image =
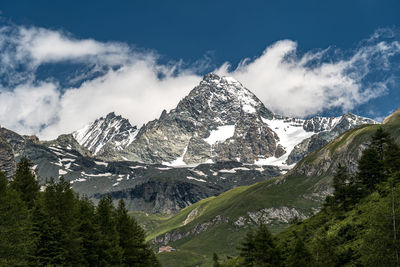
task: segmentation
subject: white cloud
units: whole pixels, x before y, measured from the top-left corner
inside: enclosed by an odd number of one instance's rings
[[[60,32],[40,28],[30,27],[32,28],[19,27],[19,33],[16,49],[18,55],[28,56],[32,58],[34,64],[39,65],[43,63],[55,62],[67,60],[100,62],[103,64],[120,64],[128,60],[130,51],[128,46],[124,44],[112,42],[106,43],[102,43],[91,39],[79,40],[65,35]]]
[[[109,71],[106,75],[91,81],[84,83],[80,88],[67,90],[65,94],[61,97],[59,115],[60,119],[57,123],[46,129],[41,133],[43,137],[48,138],[56,136],[61,132],[71,132],[82,127],[89,122],[112,111],[125,117],[130,119],[131,123],[141,125],[160,116],[163,109],[169,109],[174,108],[181,98],[185,96],[200,80],[200,77],[193,74],[187,73],[178,76],[174,76],[170,73],[164,73],[166,76],[161,80],[156,77],[160,70],[153,62],[141,61],[128,66],[123,67],[117,71]]]
[[[390,63],[390,56],[400,53],[400,46],[398,42],[387,43],[381,42],[360,47],[350,58],[327,62],[323,61],[330,49],[313,53],[309,52],[298,58],[297,53],[297,43],[289,40],[284,40],[275,43],[266,49],[262,55],[253,61],[245,60],[232,72],[228,71],[229,64],[227,63],[220,67],[217,72],[223,75],[232,75],[250,89],[265,103],[267,107],[280,114],[296,116],[305,116],[315,114],[331,108],[341,108],[345,111],[350,111],[356,106],[387,93],[387,81],[374,82],[367,85],[362,81],[370,71],[371,64],[380,64],[380,67],[388,67]]]
[[[59,92],[54,83],[44,83],[44,82],[35,85],[31,83],[22,84],[10,91],[0,90],[0,124],[18,132],[25,134],[32,134],[39,133],[43,127],[46,127],[55,122],[58,113],[59,103]]]
[[[127,118],[134,124],[140,125],[159,116],[163,109],[171,109],[202,79],[197,73],[199,66],[193,66],[185,69],[181,61],[165,65],[158,63],[158,55],[150,52],[137,52],[125,44],[112,42],[104,43],[90,39],[80,40],[62,32],[32,27],[2,27],[0,31],[0,74],[12,80],[10,88],[0,88],[0,124],[24,134],[34,133],[45,139],[51,139],[62,133],[69,133],[96,119],[112,111]],[[371,64],[378,64],[382,68],[390,68],[390,56],[399,54],[400,46],[398,42],[376,42],[380,34],[359,47],[349,56],[327,60],[331,49],[297,55],[297,44],[289,40],[279,41],[266,48],[263,54],[254,60],[245,59],[235,70],[230,71],[228,62],[216,70],[220,74],[234,76],[253,92],[274,112],[289,115],[304,116],[318,113],[331,108],[341,108],[346,111],[381,95],[387,91],[387,80],[364,84],[364,79],[371,71]],[[52,80],[38,81],[35,75],[36,68],[44,63],[73,62],[94,64],[98,66],[120,65],[119,69],[108,68],[101,76],[84,82],[75,88],[62,88]],[[79,80],[79,76],[70,78]],[[25,67],[20,70],[21,63]]]

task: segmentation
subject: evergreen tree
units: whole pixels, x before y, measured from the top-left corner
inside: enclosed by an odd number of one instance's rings
[[[375,148],[379,156],[379,160],[383,160],[385,147],[389,143],[393,143],[389,133],[385,131],[382,127],[379,127],[372,137],[371,147]]]
[[[218,255],[214,252],[213,255],[213,266],[215,267],[219,267],[220,266],[219,261]]]
[[[398,172],[400,172],[400,149],[398,145],[393,142],[389,142],[384,150],[383,165],[385,169],[385,175],[388,177]]]
[[[240,252],[240,257],[242,257],[244,261],[242,266],[253,266],[255,261],[254,250],[255,252],[255,245],[254,238],[255,240],[254,232],[255,231],[251,230],[247,232],[245,237],[243,241],[240,243],[240,247],[238,248]]]
[[[350,176],[346,167],[339,164],[338,169],[333,179],[334,197],[336,203],[343,203],[347,200],[348,194],[347,189],[350,182]]]
[[[99,257],[98,248],[101,244],[102,235],[100,231],[100,226],[96,223],[95,212],[95,208],[93,204],[85,197],[79,201],[79,222],[78,231],[79,235],[82,240],[82,257],[83,255],[85,265],[90,266],[98,266],[100,261]]]
[[[20,198],[18,193],[8,187],[7,179],[4,173],[0,171],[0,266],[24,266],[28,264],[29,256],[33,248],[31,225],[29,218],[29,213],[24,203]]]
[[[333,179],[333,183],[334,193],[333,197],[328,197],[327,202],[331,201],[331,206],[335,208],[341,208],[346,211],[353,205],[357,203],[362,196],[360,185],[356,183],[355,177],[349,174],[347,167],[343,166],[344,165],[339,164],[338,169]]]
[[[361,250],[362,258],[361,256],[362,263],[366,266],[399,266],[399,253],[400,243],[398,239],[400,235],[400,228],[398,223],[400,218],[400,192],[399,188],[394,188],[393,192],[377,203],[375,201],[371,206],[369,211],[371,215],[369,220],[368,230],[363,239]]]
[[[32,208],[37,197],[39,193],[40,187],[39,183],[36,179],[35,175],[32,171],[32,164],[25,156],[18,162],[16,172],[10,184],[13,189],[17,191],[20,195],[21,199],[26,203],[28,208]]]
[[[64,257],[69,264],[75,265],[79,265],[83,263],[82,260],[83,259],[82,252],[81,239],[78,232],[79,223],[77,219],[79,218],[78,211],[79,207],[78,200],[70,187],[70,185],[62,176],[57,184],[52,178],[48,184],[44,193],[44,202],[45,212],[53,219],[55,223],[62,226],[63,235],[62,233],[63,240],[62,245],[65,253]]]
[[[286,261],[285,266],[290,267],[304,266],[305,267],[310,266],[314,266],[314,262],[313,258],[311,254],[305,245],[302,239],[296,236],[295,246],[294,248],[289,255],[289,256]]]
[[[114,219],[114,208],[112,204],[111,196],[107,195],[100,200],[96,212],[96,221],[98,222],[101,235],[101,240],[98,248],[99,262],[99,266],[120,265],[122,264],[122,260],[123,252],[119,244],[119,237]]]
[[[333,241],[327,237],[326,233],[327,232],[322,229],[320,229],[314,233],[314,236],[311,243],[312,249],[312,254],[315,261],[315,266],[322,267],[331,267],[336,266],[337,256],[335,255],[337,255]]]
[[[116,227],[119,234],[119,244],[123,251],[123,263],[127,266],[158,266],[158,263],[152,250],[148,246],[145,242],[145,233],[143,229],[137,224],[136,220],[128,216],[127,211],[124,200],[120,199],[118,207],[116,211]]]
[[[43,202],[40,198],[33,209],[32,213],[33,229],[33,233],[35,238],[36,248],[32,260],[32,264],[37,266],[58,265],[67,265],[66,254],[67,254],[65,249],[64,242],[66,238],[61,224],[55,218],[48,214],[44,206]]]
[[[375,190],[377,184],[385,180],[384,171],[382,161],[380,155],[377,150],[373,147],[369,147],[363,151],[363,153],[358,163],[359,171],[357,175],[358,179],[361,183],[366,188],[369,193]]]
[[[244,262],[245,266],[277,266],[281,265],[281,257],[279,249],[277,248],[273,239],[272,235],[264,224],[261,224],[257,230],[255,234],[249,232],[246,236],[245,240],[242,244],[242,246],[240,249],[240,256],[244,258]]]

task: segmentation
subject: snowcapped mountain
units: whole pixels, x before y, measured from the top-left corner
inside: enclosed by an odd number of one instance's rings
[[[376,122],[372,120],[349,113],[342,116],[336,117],[315,117],[305,120],[296,118],[284,117],[278,115],[274,115],[273,119],[263,119],[279,137],[279,144],[288,152],[279,157],[261,158],[254,163],[256,164],[282,166],[291,166],[298,161],[310,153],[321,147],[341,134],[350,129],[365,124],[376,124]]]
[[[110,112],[105,118],[102,117],[87,125],[83,128],[73,133],[73,136],[81,146],[85,147],[95,156],[109,156],[126,148],[135,138],[138,132],[137,127],[130,124],[128,120],[114,114],[114,112]]]
[[[256,96],[231,77],[220,77],[214,74],[208,74],[188,95],[180,101],[176,108],[168,112],[164,111],[159,118],[146,124],[139,132],[135,140],[124,150],[119,154],[130,160],[152,163],[162,163],[172,166],[231,160],[249,163],[255,162],[257,155],[278,156],[285,152],[277,143],[279,138],[261,118],[272,118],[273,115]]]
[[[151,121],[138,130],[130,125],[129,121],[111,113],[105,118],[101,118],[73,134],[76,140],[98,157],[108,160],[129,160],[146,163],[161,163],[165,165],[177,166],[233,160],[244,163],[265,165],[290,166],[311,152],[325,144],[345,131],[358,125],[376,122],[349,113],[340,117],[316,117],[306,120],[280,116],[267,109],[259,99],[239,82],[230,77],[222,77],[211,73],[204,76],[203,80],[184,98],[180,101],[176,108],[168,112],[164,110],[159,119]]]

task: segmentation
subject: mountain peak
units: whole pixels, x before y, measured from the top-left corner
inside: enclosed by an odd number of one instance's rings
[[[114,112],[110,112],[105,118],[102,117],[87,125],[83,128],[74,132],[73,136],[79,144],[86,148],[94,154],[92,155],[98,155],[104,152],[108,146],[114,146],[114,149],[121,150],[128,146],[134,139],[138,131],[136,126],[132,126],[128,120],[119,115],[117,116]]]
[[[119,116],[115,116],[117,115],[113,112],[111,112],[107,114],[106,119],[110,120],[111,119],[115,117],[121,117]]]
[[[214,73],[209,73],[204,76],[202,82],[199,84],[205,83],[219,85],[224,84],[229,85],[236,84],[241,86],[239,87],[243,87],[240,82],[239,82],[235,79],[233,77],[227,76],[220,76]]]

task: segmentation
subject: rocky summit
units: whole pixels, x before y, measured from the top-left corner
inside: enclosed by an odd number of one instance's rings
[[[128,120],[114,114],[114,112],[110,112],[105,118],[101,117],[90,124],[81,129],[76,131],[72,134],[79,144],[86,148],[95,156],[101,156],[111,158],[113,157],[116,151],[124,150],[135,138],[138,132],[136,126],[132,126]]]
[[[377,123],[372,120],[360,117],[350,113],[339,117],[314,117],[308,120],[281,116],[268,110],[260,100],[240,83],[231,77],[222,77],[212,73],[204,76],[203,80],[184,98],[180,101],[176,108],[168,112],[164,110],[159,119],[151,121],[138,130],[125,119],[112,113],[108,114],[105,119],[101,118],[73,134],[77,141],[92,152],[94,156],[107,160],[130,160],[151,164],[155,163],[173,166],[181,166],[222,161],[235,161],[250,164],[272,165],[289,167],[311,152],[317,149],[345,131],[363,124],[370,124]]]

